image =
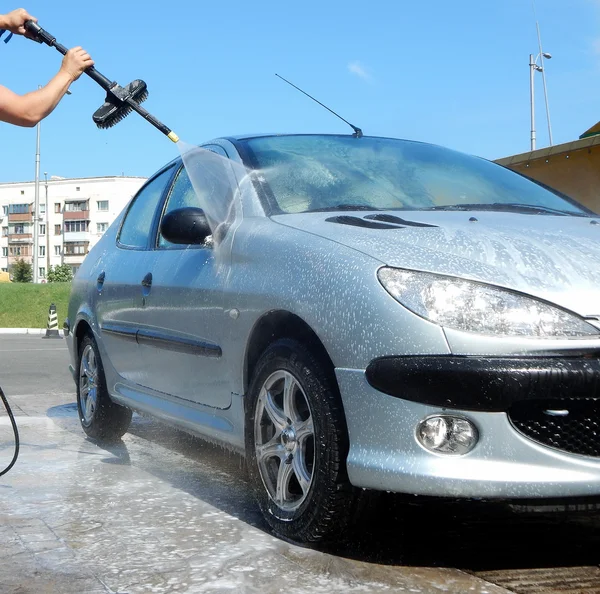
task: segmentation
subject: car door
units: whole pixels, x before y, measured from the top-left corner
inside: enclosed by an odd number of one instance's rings
[[[146,273],[151,281],[141,313],[143,322],[138,333],[138,341],[145,371],[144,378],[149,388],[183,399],[217,408],[227,408],[231,402],[231,376],[228,369],[227,359],[222,350],[227,324],[222,301],[224,276],[218,268],[223,264],[217,261],[212,245],[186,246],[170,244],[157,230],[156,255]],[[192,206],[201,207],[185,167],[181,166],[176,175],[163,210],[163,216],[179,208]],[[232,183],[227,177],[225,160],[223,159],[222,184],[210,184],[208,200],[222,199],[215,192],[223,192],[225,185]],[[201,191],[202,180],[194,180],[194,186]],[[221,169],[212,162],[210,170]]]
[[[94,270],[96,285],[96,311],[101,340],[106,356],[118,374],[125,379],[137,384],[143,384],[141,376],[143,372],[137,339],[137,332],[139,328],[139,310],[142,305],[142,289],[141,282],[149,266],[149,261],[153,252],[148,250],[156,212],[175,170],[173,165],[148,181],[131,201],[118,234],[116,247],[103,254]]]

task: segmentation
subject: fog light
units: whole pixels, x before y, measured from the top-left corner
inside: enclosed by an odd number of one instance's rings
[[[476,444],[478,440],[478,432],[476,428],[469,420],[459,417],[438,415],[429,417],[421,421],[417,427],[416,437],[418,441],[425,449],[437,453],[453,455],[463,455],[470,451]]]

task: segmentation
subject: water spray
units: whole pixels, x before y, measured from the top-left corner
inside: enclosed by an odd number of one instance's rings
[[[142,80],[135,80],[124,87],[120,86],[117,82],[111,81],[103,75],[92,66],[84,71],[91,78],[107,92],[105,103],[93,114],[93,120],[99,129],[111,128],[127,116],[134,110],[176,144],[179,140],[179,136],[139,105],[148,98],[147,84]],[[55,37],[43,29],[36,23],[30,20],[25,23],[25,28],[33,40],[56,48],[63,56],[68,52],[67,48],[57,42]]]

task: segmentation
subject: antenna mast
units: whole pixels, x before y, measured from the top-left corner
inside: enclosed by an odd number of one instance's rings
[[[361,129],[355,126],[335,112],[319,101],[295,85],[281,76],[276,73],[275,75],[291,86],[307,96],[314,101],[326,109],[340,119],[350,126],[354,131],[353,137],[360,138],[364,135]]]
[[[542,76],[544,95],[548,129],[549,139],[549,146],[553,145],[549,106],[544,63],[544,54],[542,46],[539,23],[537,19],[537,14],[535,4],[535,0],[532,0],[532,9],[536,23],[536,27],[538,42],[540,62]]]
[[[547,89],[546,82],[544,60],[544,55],[542,47],[539,24],[536,20],[536,27],[537,31],[538,41],[540,56],[540,64],[542,67],[542,77],[544,94],[548,128],[549,138],[549,143],[551,147],[553,145],[551,125],[549,109]]]

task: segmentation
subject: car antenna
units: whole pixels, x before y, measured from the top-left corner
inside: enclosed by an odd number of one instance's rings
[[[293,87],[298,90],[323,107],[329,111],[343,121],[349,125],[354,131],[353,137],[358,138],[363,138],[363,133],[361,129],[355,126],[335,112],[319,101],[295,85],[281,76],[276,73],[275,75]]]

